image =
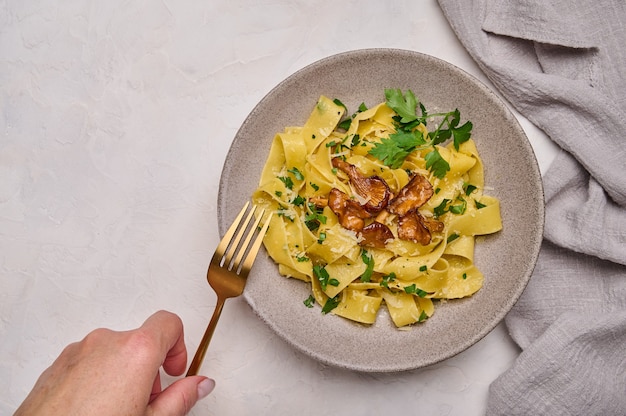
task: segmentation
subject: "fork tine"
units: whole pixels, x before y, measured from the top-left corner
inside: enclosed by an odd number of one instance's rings
[[[240,224],[243,217],[250,203],[247,201],[244,206],[231,225],[216,248],[214,258],[223,256]]]
[[[272,213],[270,212],[262,228],[259,232],[245,259],[241,268],[244,274],[250,271],[255,260],[266,232],[270,224],[272,217]],[[260,218],[263,216],[259,216],[259,220]]]
[[[240,224],[239,230],[236,236],[232,241],[228,250],[224,258],[223,266],[229,270],[231,269],[231,262],[234,255],[238,247],[243,236],[247,229],[251,219],[256,209],[256,205],[253,205],[244,222]]]
[[[242,244],[237,256],[233,262],[231,267],[228,268],[229,270],[234,269],[239,274],[239,266],[242,259],[248,249],[248,247],[253,236],[258,228],[258,226],[263,217],[265,213],[265,209],[261,209],[263,210],[260,212]],[[254,212],[256,205],[253,209]]]

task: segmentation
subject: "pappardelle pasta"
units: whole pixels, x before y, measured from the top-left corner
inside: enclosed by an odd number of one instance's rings
[[[310,308],[319,303],[323,313],[331,313],[364,324],[373,324],[383,303],[397,328],[424,321],[435,313],[433,300],[452,299],[470,296],[482,288],[484,277],[473,263],[475,236],[495,233],[502,228],[499,200],[485,194],[483,164],[471,136],[471,121],[459,126],[459,111],[429,115],[412,91],[385,90],[385,101],[370,108],[362,104],[354,114],[348,115],[345,107],[340,101],[321,96],[304,126],[286,128],[274,138],[253,202],[275,213],[264,240],[267,252],[277,264],[280,275],[301,280],[311,285],[311,296],[303,302]]]

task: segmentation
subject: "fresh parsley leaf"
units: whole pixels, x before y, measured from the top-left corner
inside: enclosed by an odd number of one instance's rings
[[[419,271],[423,272],[427,271],[427,267],[426,265],[422,265],[421,267],[420,265]]]
[[[319,186],[316,184],[312,182],[309,183],[312,188],[316,191],[320,190],[319,189]]]
[[[304,175],[295,167],[287,171],[291,173],[294,175],[295,179],[300,181],[304,180]]]
[[[326,233],[324,232],[320,232],[317,240],[318,244],[322,244],[325,241],[326,237]]]
[[[338,295],[333,298],[329,298],[325,303],[322,309],[322,314],[327,314],[338,306],[340,301],[339,298],[340,295]]]
[[[477,209],[485,208],[488,205],[483,204],[476,200],[475,201],[475,205]]]
[[[315,301],[315,297],[314,299],[313,295],[309,295],[309,297],[303,302],[306,307],[309,308],[313,308]]]
[[[363,282],[369,282],[373,273],[374,265],[374,260],[372,256],[365,250],[361,250],[361,258],[363,262],[367,266],[365,272],[361,275],[360,280]]]
[[[408,90],[404,95],[400,89],[385,89],[386,104],[401,117],[400,121],[403,123],[409,123],[417,119],[416,110],[418,103],[416,98],[412,91]]]
[[[469,140],[471,136],[471,131],[473,126],[471,122],[467,121],[466,123],[461,126],[457,128],[458,127],[451,128],[453,139],[454,137],[453,145],[458,152],[460,144],[461,144]]]
[[[409,132],[401,131],[389,135],[389,138],[384,138],[371,149],[370,148],[369,154],[382,161],[385,165],[395,169],[399,168],[409,154],[415,150],[417,146],[422,145],[426,143],[421,132],[417,130]]]
[[[451,131],[448,129],[441,129],[441,127],[432,132],[429,132],[429,138],[434,146],[435,145],[436,145],[444,142],[450,138],[451,136]]]
[[[431,170],[434,175],[439,178],[442,179],[450,169],[450,166],[447,161],[443,158],[435,146],[434,149],[425,155],[426,164],[426,168]]]

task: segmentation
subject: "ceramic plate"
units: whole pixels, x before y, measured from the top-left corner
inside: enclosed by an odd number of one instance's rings
[[[319,306],[308,308],[302,303],[309,295],[309,286],[298,280],[280,277],[275,264],[262,251],[249,277],[244,297],[258,316],[291,345],[323,363],[364,372],[390,372],[414,369],[430,365],[453,356],[473,345],[491,331],[506,315],[523,291],[535,265],[542,237],[544,216],[543,191],[539,169],[531,146],[518,122],[502,101],[482,83],[453,65],[433,57],[410,51],[389,49],[366,49],[331,56],[308,66],[290,76],[267,94],[248,116],[235,137],[226,159],[220,184],[218,205],[219,227],[222,235],[256,188],[274,135],[288,126],[303,125],[321,95],[339,99],[353,112],[362,101],[369,106],[384,101],[384,88],[411,89],[430,112],[459,109],[463,118],[474,122],[473,136],[485,166],[486,186],[493,188],[488,193],[500,199],[503,227],[502,232],[482,238],[476,245],[475,262],[485,276],[484,288],[469,298],[438,304],[432,318],[407,330],[397,330],[383,307],[374,326],[357,324],[332,314],[322,315]]]

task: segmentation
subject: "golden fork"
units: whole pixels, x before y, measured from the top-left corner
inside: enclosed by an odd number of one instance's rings
[[[226,299],[239,296],[243,293],[247,278],[270,222],[271,218],[271,212],[260,230],[259,224],[265,213],[264,208],[259,214],[251,227],[249,225],[257,207],[253,206],[242,223],[242,220],[249,206],[249,202],[247,202],[218,245],[210,263],[207,274],[207,279],[217,296],[217,303],[213,315],[187,372],[187,376],[196,375],[200,367],[220,316]],[[255,233],[257,234],[256,239],[250,244]],[[245,241],[241,242],[245,233]]]

